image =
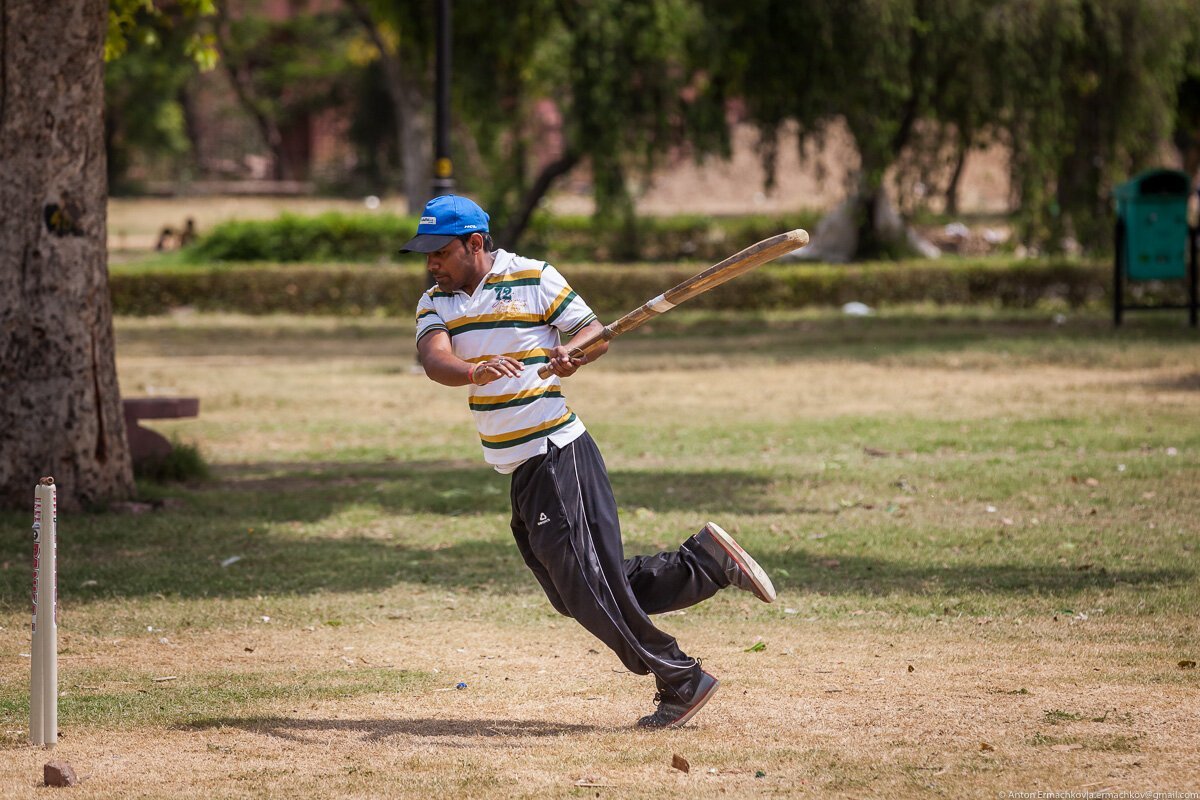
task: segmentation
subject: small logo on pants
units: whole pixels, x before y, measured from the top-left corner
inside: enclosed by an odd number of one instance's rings
[[[537,524],[539,526],[546,524],[550,522],[550,520],[546,514],[542,512],[539,517]]]

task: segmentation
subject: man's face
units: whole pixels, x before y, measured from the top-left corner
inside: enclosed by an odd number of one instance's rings
[[[474,273],[474,259],[468,245],[468,240],[455,239],[441,249],[427,254],[427,269],[436,282],[439,289],[448,292],[453,292],[464,288],[468,280]]]

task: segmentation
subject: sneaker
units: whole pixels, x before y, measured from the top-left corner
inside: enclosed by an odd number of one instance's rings
[[[672,693],[660,691],[653,698],[658,707],[654,713],[640,718],[637,723],[638,727],[653,729],[682,726],[694,716],[707,702],[713,695],[719,684],[718,680],[707,672],[701,671],[700,678],[696,691],[691,701],[686,703]]]
[[[710,521],[705,526],[698,536],[699,541],[707,553],[715,558],[722,568],[731,585],[753,594],[765,603],[773,603],[776,598],[776,592],[770,579],[756,561],[740,547],[732,537],[716,524]]]

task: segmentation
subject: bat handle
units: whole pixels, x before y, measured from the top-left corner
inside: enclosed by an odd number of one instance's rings
[[[551,375],[552,371],[548,364],[539,368],[538,373],[539,378],[545,379]],[[585,351],[578,347],[569,350],[569,356],[572,358],[579,358],[586,355]]]
[[[612,325],[604,326],[601,331],[582,340],[580,345],[572,348],[568,351],[568,355],[574,359],[583,357],[603,344],[610,341],[622,331],[620,321]],[[553,373],[548,364],[538,369],[538,376],[543,379],[548,377]]]

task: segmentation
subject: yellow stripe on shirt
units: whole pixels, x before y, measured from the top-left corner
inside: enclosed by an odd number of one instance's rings
[[[544,348],[536,348],[534,349],[500,354],[520,361],[534,357],[545,357],[548,359],[551,355],[551,350]],[[476,357],[465,359],[468,363],[481,363],[496,356],[494,355],[484,355]]]
[[[502,314],[488,314],[471,317],[464,317],[448,322],[448,326],[451,331],[470,325],[485,323],[512,321],[538,323],[542,321],[542,317],[536,314],[520,313],[504,313]]]
[[[575,294],[570,287],[566,286],[560,292],[547,309],[543,319],[550,320],[555,316],[561,306],[568,301]]]
[[[541,274],[541,269],[536,270],[523,270],[505,274],[503,273],[491,275],[486,280],[485,284],[491,284],[500,282],[540,278]]]
[[[477,395],[470,398],[470,404],[474,406],[497,405],[532,397],[538,397],[550,392],[561,392],[561,385],[556,383],[548,386],[530,389],[519,392],[502,395],[482,396]]]
[[[544,422],[538,425],[502,434],[489,436],[480,434],[480,438],[485,444],[494,445],[501,445],[566,423],[573,416],[569,409],[566,414],[555,420]]]

